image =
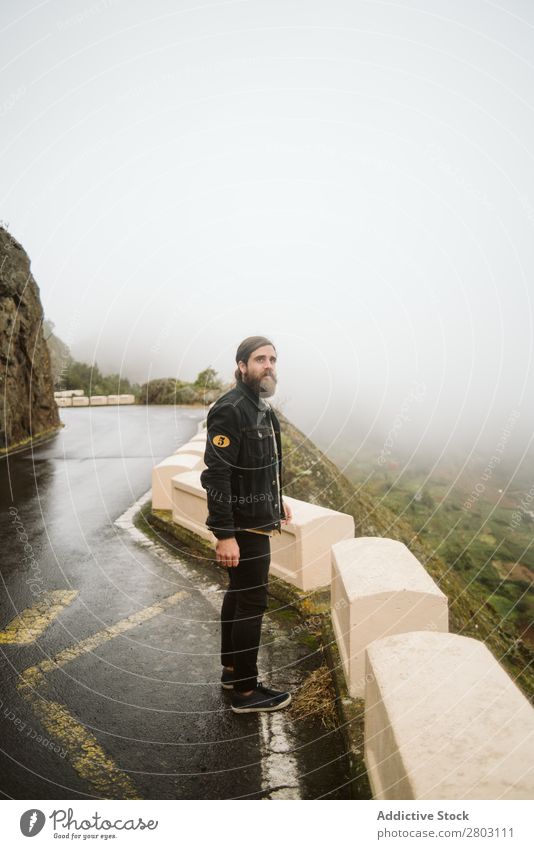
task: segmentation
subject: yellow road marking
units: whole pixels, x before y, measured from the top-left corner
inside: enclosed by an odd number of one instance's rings
[[[153,605],[135,613],[113,625],[83,640],[75,646],[63,650],[50,660],[43,660],[35,666],[27,668],[22,674],[22,678],[27,679],[27,685],[34,686],[30,681],[32,676],[40,677],[45,673],[64,665],[82,654],[90,651],[111,639],[129,630],[163,612],[163,611],[188,595],[185,591],[180,591]]]
[[[0,644],[12,644],[23,645],[32,643],[48,626],[59,614],[78,594],[76,590],[56,590],[43,592],[41,600],[32,606],[24,609],[16,617],[11,620],[4,630],[0,632]]]
[[[63,650],[50,660],[46,659],[23,671],[17,686],[20,693],[29,703],[49,735],[58,739],[67,750],[70,761],[79,776],[90,784],[101,798],[136,799],[142,798],[126,773],[119,768],[84,725],[76,720],[63,705],[46,699],[47,682],[45,674],[90,651],[117,636],[158,615],[177,602],[188,596],[188,592],[180,591],[132,615],[82,641],[74,647]]]
[[[41,723],[51,737],[57,740],[66,751],[70,763],[80,778],[88,782],[94,789],[100,798],[121,799],[138,799],[142,798],[126,773],[119,768],[98,742],[97,738],[62,705],[57,702],[49,701],[31,690],[24,694]]]

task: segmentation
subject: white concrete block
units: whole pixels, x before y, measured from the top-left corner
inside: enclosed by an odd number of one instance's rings
[[[175,475],[171,480],[172,504],[172,518],[175,523],[195,533],[203,539],[216,545],[216,538],[206,526],[207,510],[206,492],[200,482],[200,471],[196,470]]]
[[[364,755],[375,799],[534,799],[534,709],[482,641],[453,634],[417,631],[388,637],[369,644],[367,651]]]
[[[90,405],[95,406],[108,405],[108,397],[101,395],[90,396]]]
[[[354,522],[351,516],[284,496],[293,511],[294,520],[283,527],[282,535],[275,533],[271,538],[271,573],[305,591],[328,585],[330,576],[330,548],[333,543],[354,534]],[[215,542],[215,536],[206,528],[207,508],[206,493],[200,482],[200,471],[174,475],[171,480],[173,521],[196,533],[205,539]]]
[[[348,690],[352,697],[363,697],[365,688],[365,648],[371,642],[391,634],[415,630],[448,631],[448,600],[422,565],[403,543],[392,539],[375,537],[361,537],[334,544],[332,550],[331,614],[334,632],[339,649]]]
[[[203,460],[198,454],[186,454],[185,453],[170,456],[166,458],[152,469],[152,505],[153,509],[172,510],[172,486],[171,481],[174,476],[185,472],[197,470],[202,471],[205,467]]]
[[[115,405],[119,403],[119,396],[117,395],[107,395],[108,405]]]
[[[194,454],[199,456],[204,457],[205,449],[205,444],[198,440],[188,442],[180,446],[176,449],[175,454]]]
[[[293,513],[293,522],[282,525],[282,535],[274,533],[271,539],[271,573],[302,590],[307,591],[330,585],[331,576],[331,547],[334,543],[354,537],[354,520],[352,516],[283,495],[283,500],[287,502]]]
[[[75,407],[89,406],[89,398],[86,396],[72,396],[72,406]]]
[[[121,394],[117,397],[119,398],[119,403],[127,405],[128,404],[134,404],[135,402],[135,396],[132,394]]]
[[[70,397],[62,397],[60,396],[55,398],[57,406],[60,407],[71,407],[72,405],[72,398]]]

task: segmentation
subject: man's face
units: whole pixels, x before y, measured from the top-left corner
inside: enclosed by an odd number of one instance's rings
[[[261,397],[269,397],[273,395],[276,389],[277,380],[276,373],[276,365],[277,359],[275,350],[272,345],[265,345],[255,350],[250,356],[246,365],[242,360],[238,365],[242,373],[243,381]]]

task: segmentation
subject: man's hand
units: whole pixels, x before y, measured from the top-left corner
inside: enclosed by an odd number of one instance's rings
[[[226,567],[235,567],[238,565],[240,557],[240,552],[236,537],[218,540],[216,546],[216,559],[219,564]]]
[[[283,524],[284,523],[292,522],[293,516],[291,509],[287,503],[287,502],[282,499],[283,510],[285,515],[285,518],[281,520]]]

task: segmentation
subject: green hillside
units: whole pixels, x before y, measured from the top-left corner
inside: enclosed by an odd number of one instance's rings
[[[355,535],[360,536],[384,536],[402,541],[425,567],[449,600],[449,627],[451,632],[482,640],[506,669],[528,698],[534,696],[534,652],[531,646],[520,638],[518,630],[496,603],[488,602],[489,588],[469,578],[469,569],[457,570],[454,566],[456,559],[449,549],[445,556],[424,538],[425,534],[417,531],[411,522],[418,519],[407,508],[410,498],[403,503],[402,496],[397,491],[398,509],[393,509],[366,486],[350,482],[324,454],[279,412],[282,427],[284,455],[284,491],[287,495],[351,514],[355,521]],[[450,541],[449,546],[461,547],[461,533]]]

